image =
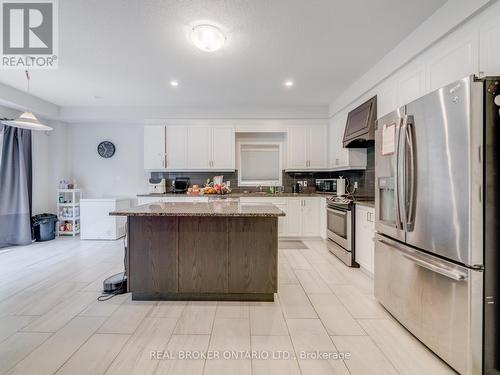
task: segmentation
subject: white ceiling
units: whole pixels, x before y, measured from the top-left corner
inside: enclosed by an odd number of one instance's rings
[[[277,106],[327,105],[351,83],[366,71],[443,4],[444,0],[183,0],[61,0],[59,4],[60,31],[59,69],[50,71],[32,70],[31,94],[61,106]],[[219,25],[230,37],[223,50],[210,54],[197,49],[187,40],[191,25],[204,21]],[[0,70],[0,82],[24,90],[26,86],[23,71]],[[282,82],[291,78],[296,84],[290,89],[284,87]],[[179,80],[179,87],[174,88],[169,85],[171,79]]]

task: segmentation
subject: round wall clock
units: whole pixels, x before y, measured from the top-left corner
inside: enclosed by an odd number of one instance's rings
[[[104,141],[98,144],[97,150],[99,155],[104,158],[110,158],[114,155],[115,151],[115,146],[112,142],[108,141]]]

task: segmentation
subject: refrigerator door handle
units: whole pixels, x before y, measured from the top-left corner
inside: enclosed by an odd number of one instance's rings
[[[407,116],[404,116],[403,122],[400,129],[397,142],[396,179],[397,208],[398,214],[397,220],[398,222],[398,227],[406,232],[407,231],[406,208],[406,200],[405,187],[404,182],[406,173],[405,166],[406,144],[406,136],[407,120]]]
[[[378,236],[374,238],[379,242],[387,246],[397,249],[399,254],[404,257],[408,259],[417,265],[424,268],[456,281],[463,281],[467,280],[468,276],[466,272],[462,272],[459,270],[449,268],[434,259],[431,261],[426,260],[427,257],[420,255],[416,255],[409,251],[397,245],[397,243],[392,241],[388,241]]]
[[[440,267],[440,266],[426,261],[417,257],[404,253],[402,255],[413,262],[417,265],[444,276],[457,281],[463,281],[467,280],[467,274],[461,272],[448,270],[448,269]]]
[[[405,151],[404,155],[406,155],[406,145],[407,143],[410,156],[409,174],[410,178],[409,185],[409,199],[407,216],[405,217],[406,223],[406,230],[412,230],[413,224],[414,207],[415,193],[415,185],[416,181],[415,176],[415,157],[413,137],[413,129],[414,119],[412,115],[408,115],[406,118],[405,141]],[[405,172],[406,174],[406,167]]]

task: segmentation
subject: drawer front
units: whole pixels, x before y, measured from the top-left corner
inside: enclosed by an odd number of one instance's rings
[[[436,258],[383,238],[378,238],[375,243],[375,296],[399,321],[421,341],[460,373],[476,373],[481,354],[475,354],[475,350],[481,350],[481,335],[477,336],[476,328],[481,331],[481,314],[472,308],[481,306],[482,287],[482,272],[468,269]]]

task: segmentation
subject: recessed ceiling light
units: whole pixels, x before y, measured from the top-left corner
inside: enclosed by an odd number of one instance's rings
[[[207,24],[202,24],[193,27],[191,31],[191,40],[195,46],[202,50],[206,52],[212,52],[216,51],[220,49],[224,46],[226,39],[225,34],[217,27],[213,25]]]
[[[170,85],[174,87],[177,87],[179,85],[178,81],[172,80],[171,82],[170,80]]]
[[[290,80],[286,80],[288,81],[285,81],[284,85],[287,87],[292,87],[294,84],[294,82]]]

